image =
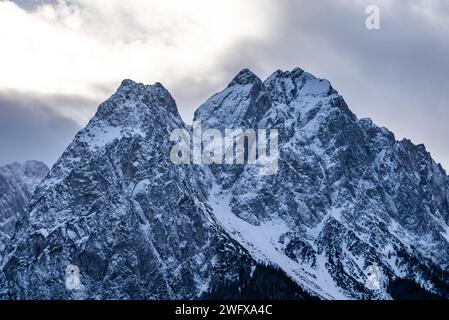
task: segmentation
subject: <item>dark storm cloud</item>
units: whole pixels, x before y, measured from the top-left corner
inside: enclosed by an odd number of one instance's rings
[[[69,107],[77,104],[80,106],[91,105],[90,101],[79,97],[73,96],[49,95],[50,96],[32,94],[14,91],[0,91],[0,164],[4,164],[16,161],[23,161],[32,159],[44,161],[51,166],[71,141],[80,127],[76,122],[57,113],[54,108],[60,108]]]

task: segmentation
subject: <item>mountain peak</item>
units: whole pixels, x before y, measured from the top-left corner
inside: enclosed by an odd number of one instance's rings
[[[132,86],[136,84],[136,82],[130,79],[124,79],[121,83],[120,87],[128,87]]]
[[[262,82],[259,77],[252,72],[252,71],[247,68],[245,68],[238,73],[229,84],[228,87],[230,87],[236,85],[245,85],[250,84],[263,83]]]
[[[298,67],[296,67],[290,71],[286,71],[279,69],[272,74],[267,80],[271,78],[289,78],[293,79],[297,78],[306,72],[302,69]]]
[[[327,97],[338,93],[332,86],[328,80],[318,78],[298,67],[288,71],[277,70],[264,81],[264,85],[270,93],[271,98],[275,101],[279,102],[288,103],[299,96],[306,97],[304,96],[315,97]]]
[[[142,100],[148,105],[154,102],[158,102],[159,105],[165,105],[166,109],[172,113],[177,115],[178,113],[177,107],[175,101],[168,90],[159,82],[152,85],[146,85],[142,83],[139,83],[129,79],[124,79],[121,84],[117,90],[116,95],[123,96],[127,100],[131,99],[136,100]]]
[[[245,68],[238,73],[224,90],[215,94],[199,107],[195,112],[194,121],[198,120],[203,121],[203,126],[210,128],[218,128],[222,129],[236,127],[254,127],[269,107],[269,102],[264,85],[260,78],[247,68]],[[234,103],[239,100],[239,103]]]
[[[122,93],[136,93],[140,94],[147,93],[158,93],[158,91],[169,91],[159,82],[157,82],[151,85],[149,83],[148,85],[138,82],[136,82],[130,79],[124,79],[117,90],[117,92]]]

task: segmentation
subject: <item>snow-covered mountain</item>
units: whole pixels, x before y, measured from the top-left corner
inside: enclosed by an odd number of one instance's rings
[[[357,119],[331,84],[297,68],[289,72],[276,71],[264,82],[247,69],[241,71],[222,92],[215,94],[195,111],[195,120],[202,122],[203,128],[274,128],[279,130],[279,161],[277,175],[261,176],[256,165],[174,165],[170,160],[170,133],[177,128],[191,129],[180,118],[173,97],[159,84],[148,86],[125,80],[115,94],[100,106],[96,114],[86,127],[80,131],[36,191],[28,214],[8,248],[3,264],[3,298],[21,299],[78,298],[156,299],[235,298],[255,297],[268,298],[381,299],[411,297],[449,297],[449,275],[446,271],[449,259],[449,179],[441,166],[435,163],[422,145],[416,146],[407,140],[397,141],[389,130],[375,126],[370,119]],[[68,290],[64,284],[66,266],[76,264],[81,272],[81,290]],[[378,288],[366,286],[369,268],[380,271]]]
[[[235,297],[250,295],[253,288],[254,277],[265,277],[270,274],[275,285],[284,287],[284,292],[275,290],[266,297],[301,296],[302,290],[282,272],[259,264],[217,224],[207,201],[206,176],[202,169],[191,166],[178,166],[171,163],[169,134],[175,129],[185,128],[172,96],[159,84],[145,86],[126,79],[115,94],[98,108],[97,113],[85,128],[80,131],[37,189],[31,204],[27,222],[18,230],[3,269],[8,292],[3,293],[4,298],[17,299],[69,299],[73,298],[130,299],[169,299],[211,297],[226,294]],[[76,264],[81,272],[81,289],[69,291],[64,284],[66,266]],[[241,287],[248,288],[245,294]]]
[[[17,222],[20,218],[25,216],[29,201],[36,187],[46,175],[50,169],[43,163],[36,161],[27,161],[23,164],[15,163],[0,167],[0,262],[1,260],[5,246],[14,234]]]

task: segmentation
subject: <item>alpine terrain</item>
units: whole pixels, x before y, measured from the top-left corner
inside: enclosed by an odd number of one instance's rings
[[[114,95],[100,106],[88,125],[78,133],[35,192],[26,215],[19,224],[16,233],[8,242],[0,268],[1,298],[6,299],[226,299],[262,298],[269,299],[370,299],[449,298],[449,179],[442,167],[433,160],[423,145],[415,145],[408,140],[397,141],[393,133],[376,125],[369,119],[358,119],[330,83],[297,68],[291,71],[277,71],[263,81],[247,69],[242,70],[224,90],[214,95],[196,110],[194,121],[201,121],[202,127],[219,129],[254,128],[277,129],[279,133],[279,156],[277,174],[260,176],[258,167],[250,164],[176,165],[170,161],[170,151],[174,143],[168,138],[174,129],[192,130],[180,117],[174,99],[161,84],[145,85],[125,79]],[[65,286],[66,267],[74,264],[80,269],[80,286],[74,290]],[[366,283],[374,273],[375,283]],[[23,215],[23,211],[10,209]]]
[[[0,262],[7,243],[8,243],[13,236],[15,232],[17,221],[26,216],[27,207],[34,190],[41,180],[45,177],[49,170],[47,166],[43,163],[38,161],[27,161],[23,164],[15,163],[0,167]]]

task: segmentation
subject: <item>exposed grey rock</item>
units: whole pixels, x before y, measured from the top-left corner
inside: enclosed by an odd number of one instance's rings
[[[6,245],[14,235],[17,221],[26,215],[26,212],[29,201],[36,187],[49,171],[48,167],[44,163],[37,161],[28,161],[23,164],[15,163],[0,167],[0,262]]]

